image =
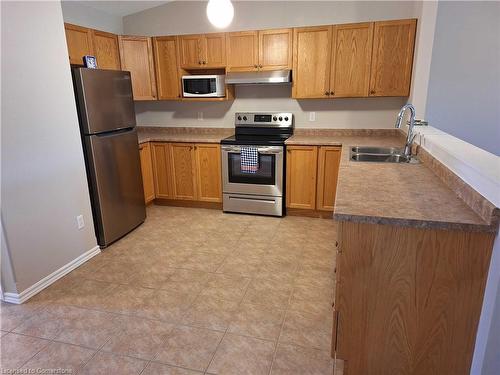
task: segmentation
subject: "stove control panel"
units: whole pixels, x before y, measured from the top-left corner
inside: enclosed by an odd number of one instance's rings
[[[244,113],[240,112],[235,114],[235,126],[238,127],[293,127],[293,114],[289,113],[277,112],[278,113],[270,112],[246,112]]]

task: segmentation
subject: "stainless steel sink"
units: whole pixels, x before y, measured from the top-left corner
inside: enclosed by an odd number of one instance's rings
[[[396,154],[400,155],[403,154],[403,150],[401,148],[389,147],[386,148],[384,147],[362,146],[355,146],[351,148],[351,153],[372,154],[383,154],[385,155],[390,154],[388,155]]]
[[[381,147],[361,146],[353,146],[350,150],[350,160],[357,162],[371,162],[394,163],[419,163],[418,159],[414,157],[404,155],[402,149],[393,147],[389,147],[385,148]]]
[[[398,154],[390,155],[386,155],[366,154],[352,154],[350,159],[354,161],[367,162],[381,162],[398,163],[402,163],[409,162],[409,158],[403,155],[396,155]]]

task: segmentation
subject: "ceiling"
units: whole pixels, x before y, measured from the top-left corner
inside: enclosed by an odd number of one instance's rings
[[[166,1],[86,1],[70,0],[72,1],[76,1],[84,5],[106,13],[108,14],[122,17],[131,14],[135,13],[158,6],[167,3],[172,0]]]

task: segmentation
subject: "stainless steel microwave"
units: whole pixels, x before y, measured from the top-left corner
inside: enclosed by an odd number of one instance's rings
[[[225,75],[188,75],[186,76],[182,76],[183,96],[186,97],[225,97]]]

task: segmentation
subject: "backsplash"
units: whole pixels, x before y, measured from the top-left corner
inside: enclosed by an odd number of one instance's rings
[[[245,111],[277,111],[292,112],[295,117],[295,128],[352,129],[364,129],[393,128],[398,111],[406,102],[407,98],[375,98],[321,99],[296,100],[291,98],[291,85],[250,85],[248,86],[236,86],[236,100],[226,102],[188,102],[158,101],[136,102],[135,107],[138,125],[145,126],[176,127],[203,127],[230,128],[234,127],[234,113]],[[309,121],[310,112],[315,112],[315,121]],[[200,112],[203,119],[198,119]]]

